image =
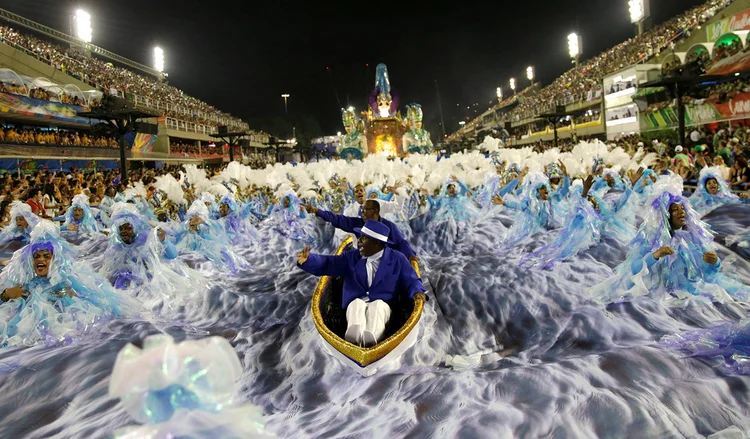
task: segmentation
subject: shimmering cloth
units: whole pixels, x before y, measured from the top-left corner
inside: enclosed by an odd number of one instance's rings
[[[271,438],[276,436],[265,430],[260,408],[248,405],[241,406],[235,396],[238,381],[242,373],[242,367],[236,354],[228,341],[220,337],[212,337],[175,343],[171,336],[163,334],[146,337],[141,349],[129,343],[118,354],[110,379],[109,396],[119,398],[126,412],[137,422],[146,425],[129,427],[115,431],[114,438],[162,438],[183,437],[212,439],[217,438]]]
[[[722,363],[723,368],[729,373],[741,375],[750,375],[750,321],[743,320],[739,322],[721,322],[707,329],[694,330],[679,334],[666,336],[662,338],[660,345],[676,350],[685,355],[693,357],[712,359],[719,359]]]

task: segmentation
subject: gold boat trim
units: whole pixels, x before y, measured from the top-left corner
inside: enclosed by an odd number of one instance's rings
[[[311,304],[314,324],[325,341],[329,343],[332,347],[362,367],[366,366],[379,360],[396,348],[414,328],[420,319],[424,305],[424,300],[420,295],[414,298],[414,310],[403,326],[395,333],[385,340],[370,348],[359,347],[341,338],[330,330],[325,324],[320,309],[321,299],[329,284],[330,276],[322,276],[319,281],[314,293]],[[337,249],[334,255],[341,255],[353,239],[348,237]],[[416,272],[417,276],[421,278],[420,271],[417,263],[412,261],[411,263]]]

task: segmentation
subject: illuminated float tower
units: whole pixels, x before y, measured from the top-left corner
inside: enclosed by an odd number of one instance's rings
[[[369,99],[370,107],[366,113],[367,125],[366,135],[369,154],[382,154],[390,156],[401,156],[401,141],[406,129],[398,109],[400,98],[398,92],[391,88],[387,68],[382,62],[376,69],[376,87],[371,93]]]

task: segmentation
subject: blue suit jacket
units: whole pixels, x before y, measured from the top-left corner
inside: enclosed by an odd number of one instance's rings
[[[404,300],[412,297],[419,292],[426,292],[412,265],[403,254],[386,247],[369,291],[369,296],[372,301],[377,300],[390,301],[394,299]],[[344,310],[354,299],[366,297],[367,290],[367,282],[366,259],[361,257],[358,249],[346,251],[341,256],[334,256],[310,254],[307,261],[299,267],[316,276],[341,276],[343,280],[343,289],[342,306]]]
[[[362,218],[356,217],[350,217],[336,214],[332,212],[322,210],[318,210],[317,216],[330,223],[335,227],[349,233],[355,233],[358,237],[359,235],[354,232],[354,228],[363,228],[366,221]],[[380,216],[379,222],[385,224],[390,229],[389,240],[394,243],[390,247],[402,253],[408,258],[416,255],[409,243],[403,236],[397,226],[392,222]]]

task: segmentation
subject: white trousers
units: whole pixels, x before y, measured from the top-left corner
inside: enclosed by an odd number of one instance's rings
[[[382,340],[386,325],[390,318],[391,314],[391,310],[388,304],[381,300],[376,300],[368,303],[360,299],[356,299],[348,305],[346,312],[347,324],[346,340],[356,345],[368,347],[375,345]]]

